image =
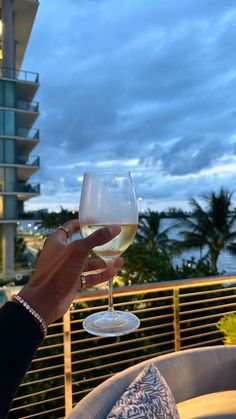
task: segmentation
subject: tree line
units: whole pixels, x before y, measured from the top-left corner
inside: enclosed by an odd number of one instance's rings
[[[180,214],[172,225],[165,229],[162,229],[162,215],[157,211],[148,210],[146,213],[141,215],[138,230],[134,244],[128,249],[124,255],[125,263],[124,274],[128,274],[128,283],[132,281],[149,282],[159,280],[185,278],[183,277],[206,276],[216,275],[219,273],[217,264],[220,254],[224,250],[236,256],[236,213],[233,207],[232,197],[233,193],[222,187],[218,193],[212,192],[202,196],[202,204],[192,197],[189,203],[191,209],[190,215],[185,213]],[[174,267],[172,261],[174,255],[181,255],[184,250],[190,250],[198,248],[200,257],[197,261],[193,258],[187,261],[183,260],[180,266]],[[171,239],[169,233],[174,229],[178,229],[178,238]]]
[[[138,228],[135,240],[123,255],[125,262],[124,267],[120,273],[117,282],[126,285],[131,283],[154,282],[160,280],[167,280],[190,277],[218,275],[217,265],[220,254],[224,250],[236,256],[236,212],[233,206],[233,192],[223,187],[217,192],[213,191],[201,197],[201,202],[193,198],[189,201],[190,211],[188,212],[173,208],[161,212],[149,210],[140,215]],[[39,228],[48,234],[60,225],[73,218],[78,218],[78,213],[61,208],[60,212],[43,213]],[[181,260],[181,255],[185,250],[198,249],[200,257],[197,261],[193,256],[188,260]],[[171,216],[174,221],[168,228],[163,228],[163,220]],[[179,256],[180,266],[173,266],[173,256]],[[178,232],[177,238],[171,238],[173,229]]]

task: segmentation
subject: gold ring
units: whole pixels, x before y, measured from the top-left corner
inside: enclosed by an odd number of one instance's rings
[[[84,289],[87,287],[87,281],[85,276],[83,275],[81,275],[80,279],[81,277],[81,288]]]
[[[68,238],[69,238],[71,233],[70,233],[69,229],[62,225],[63,226],[59,226],[57,230],[61,230],[65,232],[68,240]]]

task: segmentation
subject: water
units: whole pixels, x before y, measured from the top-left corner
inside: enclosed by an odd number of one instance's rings
[[[218,272],[227,275],[232,275],[236,273],[236,256],[231,255],[227,252],[223,251],[222,252],[219,257],[217,262]],[[173,257],[173,262],[174,266],[176,265],[180,265],[181,262],[184,258],[184,260],[188,260],[194,257],[196,261],[200,259],[200,255],[199,251],[192,249],[188,251],[186,251],[181,253],[181,255]],[[205,255],[206,252],[203,252],[202,255]]]
[[[217,262],[218,272],[228,275],[232,275],[236,273],[236,256],[229,253],[223,250],[220,255]],[[183,252],[178,256],[173,257],[173,265],[179,265],[183,259],[188,260],[194,257],[196,261],[200,259],[200,251],[195,249],[191,249]],[[177,221],[173,219],[163,219],[161,223],[161,231],[169,227]],[[181,235],[180,237],[178,233],[182,230],[180,229],[174,229],[169,232],[168,237],[173,239],[177,239],[181,240]],[[206,255],[207,249],[203,249],[202,256]]]
[[[219,257],[217,264],[219,273],[223,273],[227,275],[231,275],[236,274],[236,256],[232,255],[225,251],[222,251]],[[199,250],[192,249],[181,253],[183,254],[179,256],[175,256],[173,259],[173,265],[180,265],[182,259],[188,260],[194,257],[197,261],[200,257],[200,253]],[[37,227],[33,222],[23,221],[20,224],[20,229],[33,234],[38,232]],[[177,221],[174,219],[163,219],[161,223],[161,231],[173,225]],[[167,235],[171,238],[180,239],[180,236],[177,236],[180,230],[174,229]],[[77,239],[80,238],[79,234],[73,235],[73,239]],[[206,253],[204,249],[203,255]]]

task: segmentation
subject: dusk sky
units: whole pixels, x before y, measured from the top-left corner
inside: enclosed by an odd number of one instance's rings
[[[202,195],[223,186],[235,191],[234,197],[236,206],[236,48],[236,0],[41,0],[22,68],[40,73],[40,87],[36,99],[40,104],[40,116],[35,126],[41,129],[41,143],[32,153],[41,157],[41,170],[30,179],[32,183],[41,183],[41,195],[27,202],[26,209],[48,208],[53,211],[62,207],[78,210],[83,172],[95,169],[114,168],[131,172],[137,195],[143,198],[142,207],[160,210],[174,206],[188,209],[187,201],[192,197],[197,199]]]

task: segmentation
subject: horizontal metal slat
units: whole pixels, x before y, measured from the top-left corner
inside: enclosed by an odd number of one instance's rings
[[[138,351],[142,349],[151,347],[158,346],[167,342],[150,345],[147,345],[130,349],[125,350],[115,353],[118,355],[122,355]],[[92,358],[93,361],[98,360],[109,358],[111,357],[111,352],[107,354],[101,355]],[[87,358],[85,359],[80,359],[82,360],[72,362],[72,365],[79,364],[86,361],[91,362],[91,358]],[[162,334],[166,336],[174,333],[169,333],[164,334]],[[158,335],[154,336],[160,338],[161,335]],[[112,355],[113,356],[114,356],[114,352]],[[111,350],[111,345],[110,348]]]

